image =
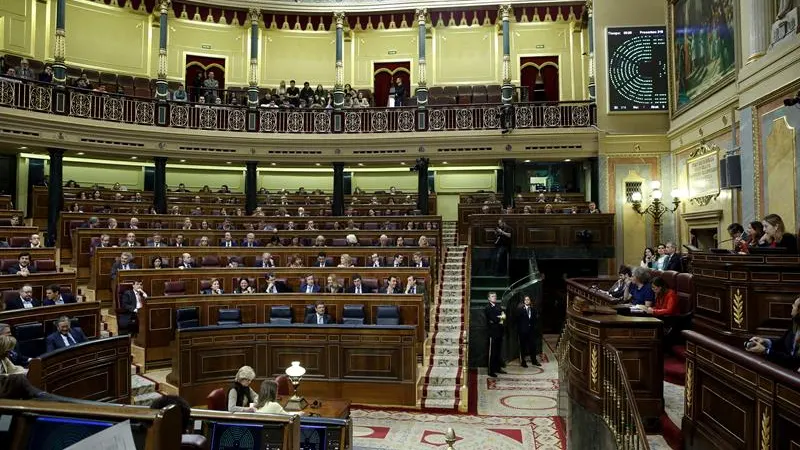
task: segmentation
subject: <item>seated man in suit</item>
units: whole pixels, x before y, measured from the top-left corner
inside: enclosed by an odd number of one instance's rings
[[[395,276],[390,276],[386,288],[382,289],[380,293],[391,294],[398,294],[402,293],[401,287],[398,284],[398,278]]]
[[[372,289],[370,287],[363,284],[361,276],[357,274],[352,276],[352,284],[346,289],[345,293],[356,294],[368,294],[372,293]]]
[[[376,253],[373,253],[370,258],[367,262],[366,265],[367,267],[380,268],[382,265],[381,261],[381,257]]]
[[[181,255],[181,261],[179,265],[178,266],[179,269],[190,269],[194,267],[195,267],[193,259],[190,253],[186,252]]]
[[[44,248],[44,246],[41,242],[40,237],[41,236],[37,233],[30,235],[29,241],[29,245],[27,245],[31,248]]]
[[[679,272],[683,272],[681,256],[677,251],[676,245],[672,242],[667,242],[665,246],[665,251],[667,256],[667,260],[665,264],[664,270],[674,271]]]
[[[30,253],[26,252],[21,252],[18,256],[18,263],[10,267],[8,273],[14,275],[14,274],[26,277],[30,274],[37,272],[37,269],[31,265]]]
[[[125,239],[121,244],[120,247],[135,247],[140,246],[139,242],[137,240],[136,242],[136,237],[135,233],[131,232],[128,232]]]
[[[137,280],[133,282],[132,289],[125,291],[122,296],[120,308],[122,310],[119,315],[119,328],[121,333],[124,331],[135,336],[138,332],[138,310],[142,307],[144,302],[147,298],[147,295],[143,289],[143,285],[141,280]]]
[[[77,327],[72,329],[71,325],[70,318],[62,315],[57,321],[57,329],[58,330],[46,337],[46,345],[48,353],[59,349],[76,345],[87,341],[87,338],[81,329]]]
[[[115,261],[111,268],[111,278],[113,281],[116,277],[119,270],[125,270],[138,269],[137,265],[133,263],[133,255],[129,252],[123,252],[120,256],[118,261]]]
[[[6,304],[5,310],[28,309],[41,306],[41,301],[32,297],[32,287],[29,285],[24,285],[19,291],[19,297],[9,300]]]
[[[255,238],[255,234],[253,233],[247,233],[247,234],[244,241],[243,240],[241,246],[251,248],[260,246],[260,244]]]
[[[424,294],[425,292],[424,284],[418,284],[414,275],[409,275],[407,279],[406,287],[404,291],[405,294]]]
[[[267,284],[265,291],[266,293],[275,294],[279,293],[290,292],[289,288],[284,282],[277,280],[275,273],[267,273],[265,277]]]
[[[270,252],[263,253],[260,261],[257,260],[255,267],[266,268],[272,268],[276,267],[274,260]]]
[[[323,268],[332,266],[331,265],[329,261],[328,261],[326,253],[322,252],[321,251],[318,255],[317,260],[314,265],[314,267],[318,267]]]
[[[794,302],[792,306],[791,315],[792,322],[788,329],[780,339],[768,339],[756,336],[752,337],[745,345],[746,351],[757,354],[764,354],[767,360],[793,371],[797,370],[800,371],[800,296]]]
[[[402,267],[406,266],[405,262],[404,261],[404,256],[401,254],[395,254],[392,264],[392,267]]]
[[[45,294],[46,298],[43,303],[44,306],[60,305],[72,303],[76,303],[76,300],[74,296],[70,294],[62,294],[60,290],[60,286],[57,284],[52,284],[46,287]]]
[[[33,359],[19,353],[19,341],[17,344],[13,350],[9,351],[8,356],[9,360],[15,365],[23,367],[27,367],[31,359]],[[12,336],[11,328],[8,324],[0,323],[0,336]]]
[[[413,267],[421,268],[425,268],[429,267],[429,263],[426,261],[424,261],[420,252],[415,252],[413,255]]]
[[[315,313],[308,314],[305,319],[304,323],[309,324],[316,324],[320,325],[333,323],[330,315],[326,314],[326,307],[324,301],[318,300],[315,305]]]
[[[304,280],[301,284],[299,292],[304,293],[320,293],[320,286],[315,282],[315,278],[313,274],[308,274]]]
[[[154,233],[152,237],[150,242],[148,242],[148,246],[153,247],[164,247],[168,245],[166,243],[162,241],[162,235],[158,233]]]
[[[233,239],[231,233],[229,232],[225,232],[224,237],[220,242],[219,246],[224,247],[237,247],[238,243]]]

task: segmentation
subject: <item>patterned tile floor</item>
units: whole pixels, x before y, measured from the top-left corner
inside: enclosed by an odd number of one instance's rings
[[[556,425],[556,402],[558,386],[557,368],[551,348],[546,348],[543,367],[520,367],[518,362],[510,362],[506,368],[507,373],[495,379],[488,378],[485,369],[478,371],[478,406],[477,415],[452,415],[421,412],[378,411],[353,409],[352,414],[354,421],[354,442],[357,450],[408,450],[445,448],[444,436],[448,428],[453,428],[457,437],[455,448],[462,450],[560,450],[566,449],[562,433]]]

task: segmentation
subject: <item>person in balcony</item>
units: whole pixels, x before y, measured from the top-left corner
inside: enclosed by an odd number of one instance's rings
[[[405,105],[407,94],[406,89],[400,77],[397,77],[393,86],[395,102],[394,106],[399,107]]]
[[[38,78],[40,82],[51,83],[53,78],[53,73],[52,66],[48,65],[46,65],[43,71],[40,73]]]
[[[208,71],[205,79],[203,83],[204,95],[206,103],[215,104],[218,97],[219,84],[219,80],[216,80],[214,72]]]
[[[745,349],[751,353],[765,355],[766,359],[787,369],[800,371],[800,296],[792,303],[791,316],[791,323],[789,327],[780,339],[769,339],[757,336],[752,337],[745,345]]]
[[[23,58],[20,62],[20,66],[16,67],[16,77],[27,80],[32,81],[36,80],[36,76],[34,72],[30,67],[28,59]]]
[[[173,90],[172,96],[172,100],[176,102],[184,102],[188,101],[188,96],[183,83],[182,82],[174,92]]]

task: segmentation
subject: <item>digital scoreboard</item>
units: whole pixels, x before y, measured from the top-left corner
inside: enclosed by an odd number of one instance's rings
[[[665,27],[652,26],[654,27],[609,27],[606,32],[608,61],[607,67],[609,112],[651,112],[666,111],[668,107],[667,35]]]

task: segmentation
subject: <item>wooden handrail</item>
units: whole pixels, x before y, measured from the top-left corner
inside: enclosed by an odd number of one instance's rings
[[[604,344],[603,349],[603,377],[602,382],[604,394],[603,399],[603,418],[615,438],[618,449],[627,450],[633,449],[650,450],[642,419],[637,407],[631,385],[616,348],[610,344]]]

